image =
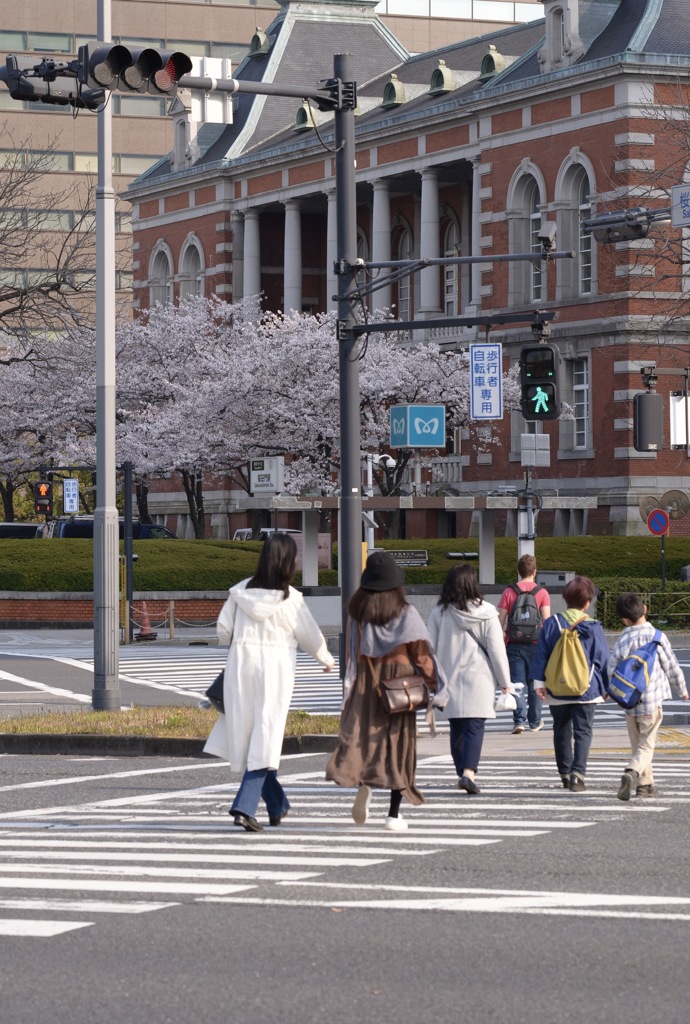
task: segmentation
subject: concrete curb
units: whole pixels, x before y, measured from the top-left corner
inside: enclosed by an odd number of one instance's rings
[[[0,754],[97,756],[101,755],[126,756],[208,757],[202,752],[206,740],[141,736],[106,736],[82,734],[68,735],[0,733]],[[319,735],[313,734],[300,737],[284,737],[282,755],[306,753],[328,753],[335,749],[338,737],[334,735]]]

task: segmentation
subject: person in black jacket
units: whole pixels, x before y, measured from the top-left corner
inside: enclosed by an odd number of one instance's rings
[[[563,786],[574,793],[586,790],[585,778],[596,704],[604,703],[608,681],[609,649],[601,623],[591,618],[586,614],[597,591],[592,580],[584,576],[577,576],[564,587],[562,596],[566,604],[566,612],[550,616],[545,623],[539,635],[531,667],[531,671],[537,695],[548,704],[553,720],[555,757]],[[557,697],[548,690],[545,681],[548,660],[561,635],[561,631],[575,624],[590,669],[589,686],[580,696]]]

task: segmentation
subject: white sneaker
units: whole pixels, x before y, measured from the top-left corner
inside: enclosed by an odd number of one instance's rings
[[[356,825],[363,825],[368,821],[369,810],[372,794],[371,787],[362,784],[359,788],[352,807],[352,817]]]
[[[516,724],[512,730],[512,734],[522,734],[525,730],[524,726],[520,724]]]
[[[400,816],[396,817],[387,817],[384,826],[385,830],[399,832],[404,831],[408,829],[408,822]]]
[[[531,726],[529,727],[531,732],[537,732],[541,731],[544,727],[544,723],[543,720],[539,720],[541,721],[535,726]]]

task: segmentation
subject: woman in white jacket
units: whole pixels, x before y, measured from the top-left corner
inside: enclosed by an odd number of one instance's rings
[[[217,623],[219,644],[230,644],[224,675],[224,714],[219,717],[204,748],[206,752],[229,760],[234,770],[244,772],[241,784],[229,812],[237,825],[252,833],[264,830],[255,818],[259,799],[265,800],[271,826],[278,826],[291,807],[277,777],[286,720],[294,688],[297,643],[330,671],[334,663],[323,636],[307,607],[302,594],[288,584],[295,571],[296,545],[288,533],[274,533],[264,543],[255,575],[231,588]]]
[[[459,565],[450,570],[444,582],[438,605],[433,609],[428,624],[437,659],[447,676],[449,700],[442,714],[449,721],[451,752],[459,779],[459,788],[470,794],[478,794],[480,790],[475,781],[481,753],[486,718],[495,718],[494,699],[497,686],[507,694],[512,688],[503,632],[496,608],[483,600],[474,569],[468,565]]]

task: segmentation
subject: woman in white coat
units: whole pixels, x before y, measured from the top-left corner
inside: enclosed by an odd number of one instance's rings
[[[473,567],[459,564],[449,572],[443,585],[439,602],[432,612],[428,624],[437,659],[448,680],[448,702],[442,714],[449,721],[451,752],[459,779],[459,788],[470,794],[478,794],[480,790],[475,781],[481,754],[486,718],[495,718],[494,699],[497,686],[507,694],[512,688],[503,632],[496,607],[484,601]]]
[[[264,831],[256,819],[259,798],[265,801],[271,825],[277,826],[288,812],[290,805],[277,777],[286,720],[294,688],[297,643],[330,671],[334,663],[323,636],[300,593],[288,584],[295,571],[296,545],[288,533],[274,533],[264,543],[255,575],[231,588],[218,620],[217,631],[220,644],[230,644],[224,675],[224,714],[219,717],[204,748],[205,752],[227,759],[235,770],[245,774],[229,812],[237,825],[251,832]]]

